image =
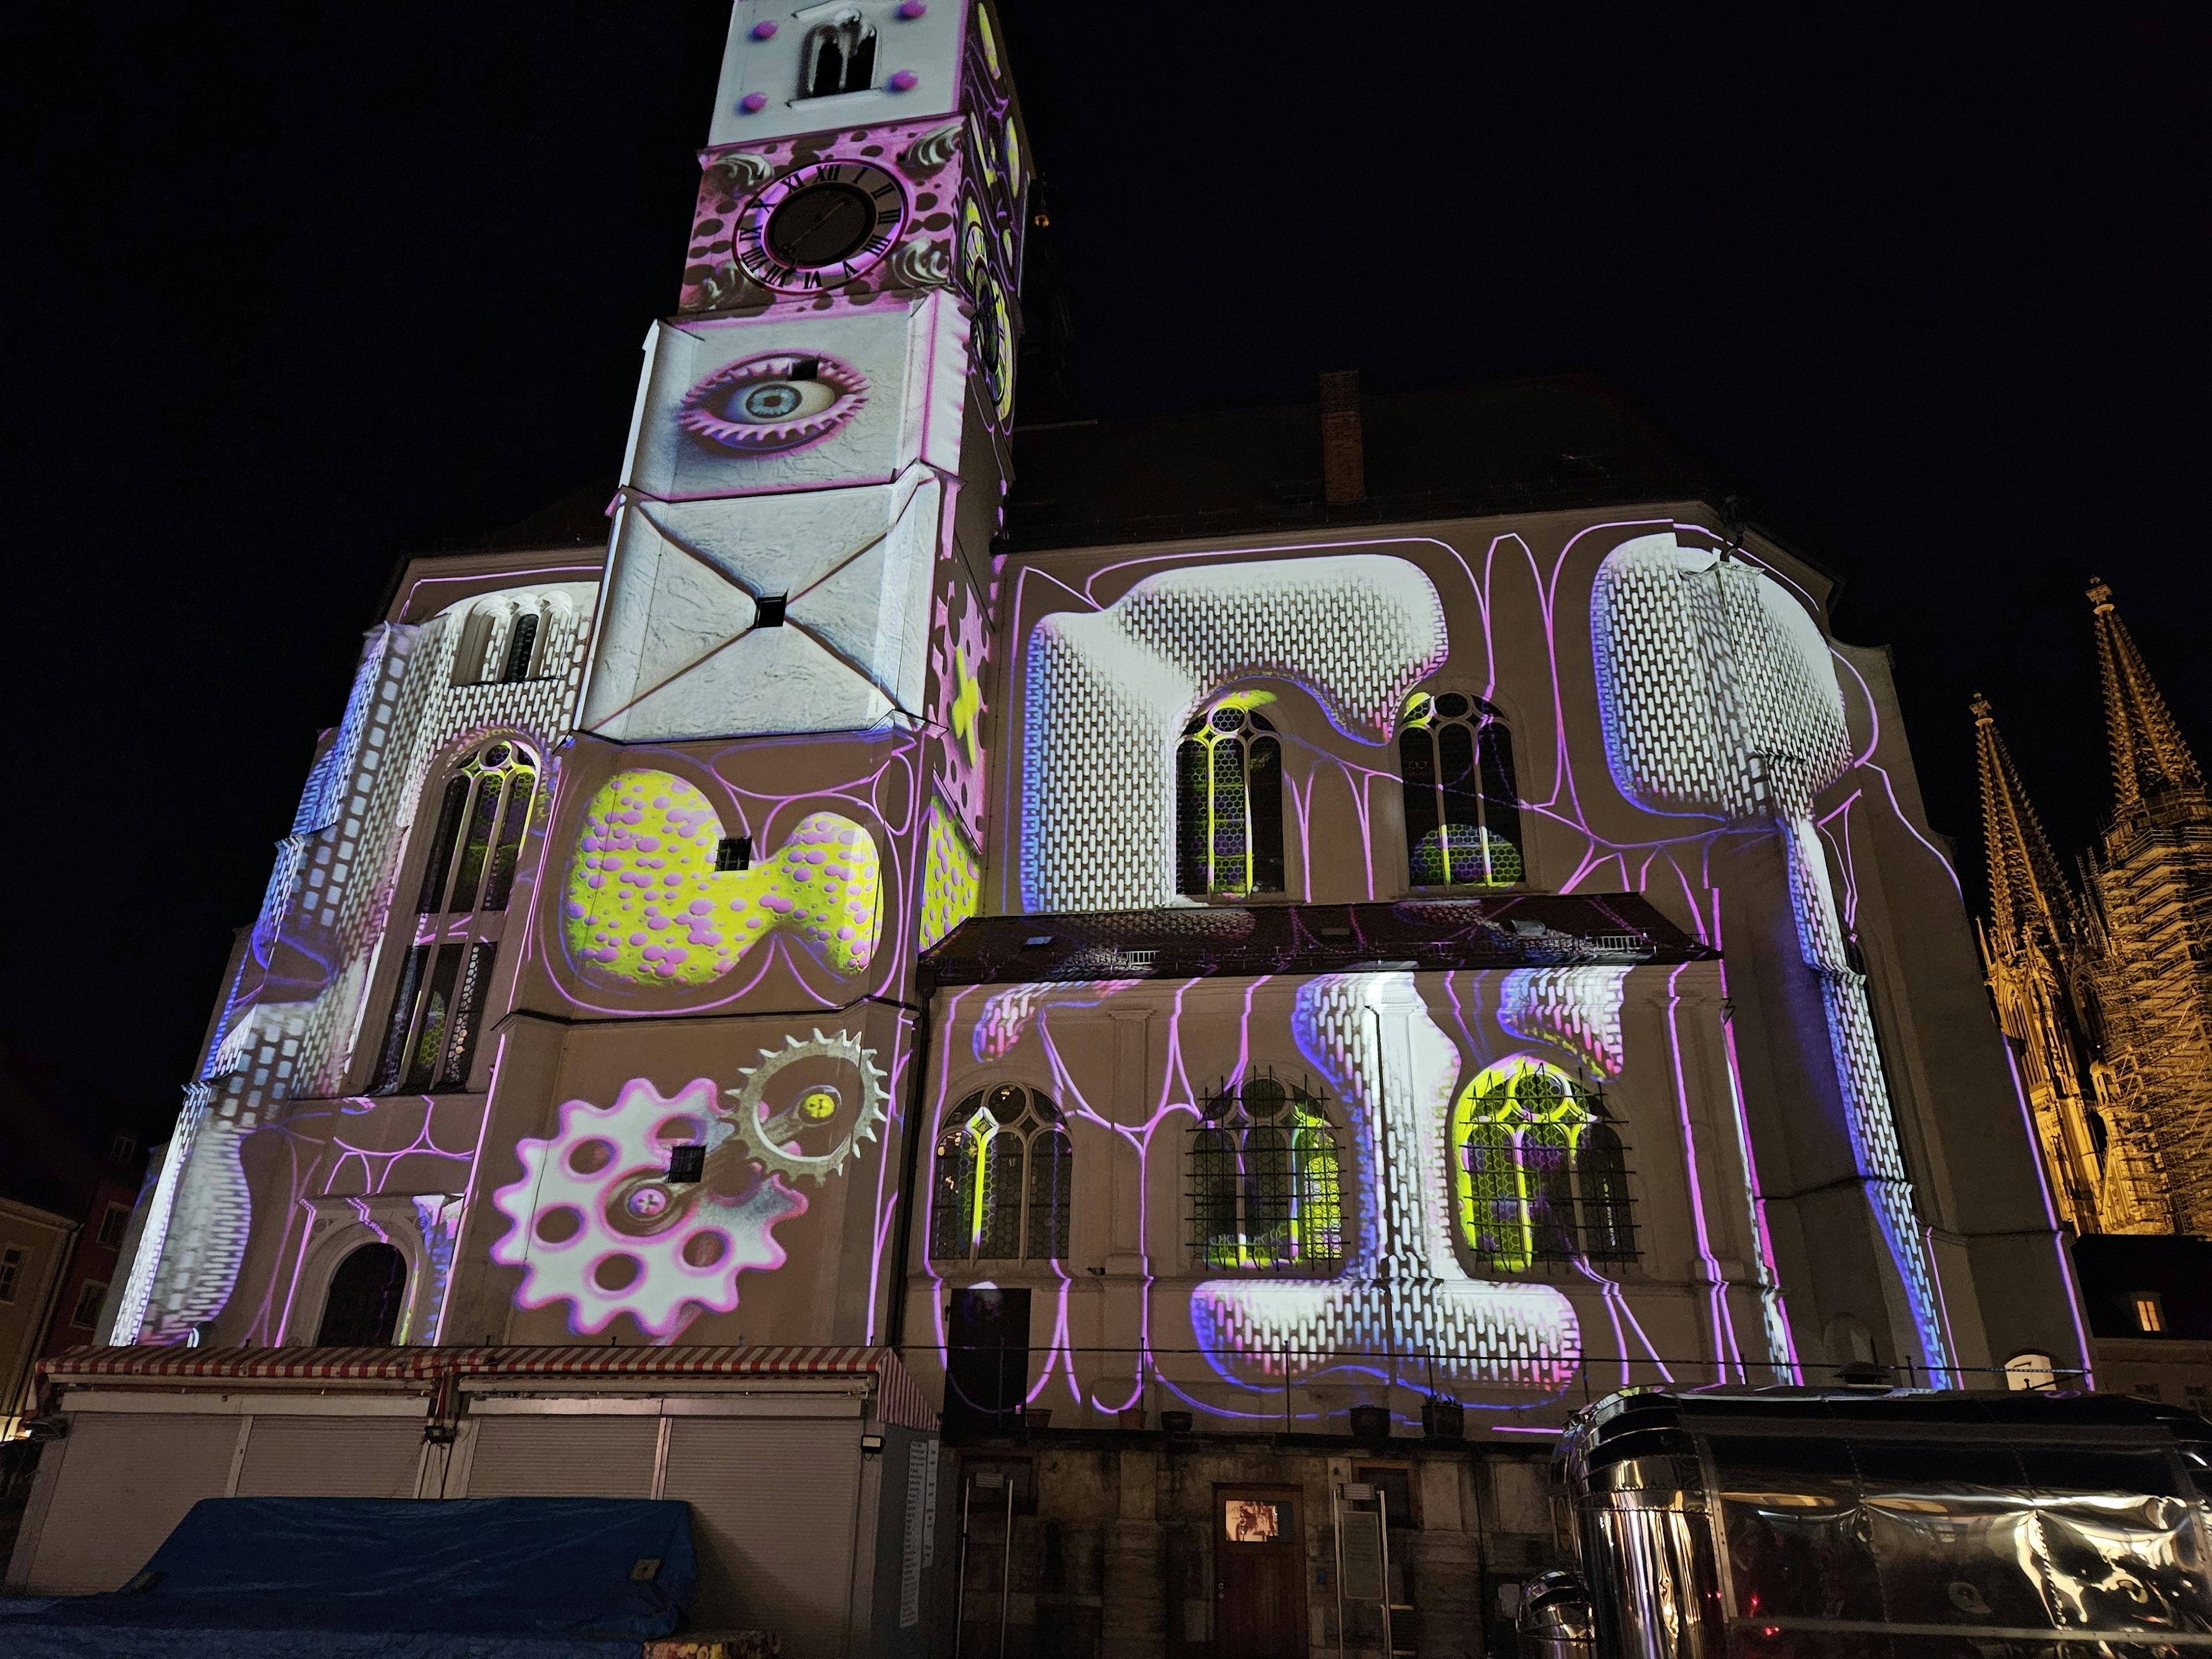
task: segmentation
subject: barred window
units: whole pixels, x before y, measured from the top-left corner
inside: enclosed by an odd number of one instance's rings
[[[1413,696],[1401,720],[1399,743],[1410,883],[1414,886],[1511,885],[1525,879],[1520,823],[1510,733],[1498,711],[1482,700],[1455,692]]]
[[[1468,1084],[1453,1110],[1450,1135],[1457,1212],[1463,1238],[1483,1266],[1489,1270],[1521,1272],[1538,1263],[1628,1261],[1638,1255],[1629,1195],[1626,1153],[1599,1090],[1553,1065],[1524,1058],[1487,1067]]]
[[[416,898],[416,938],[402,959],[371,1091],[378,1094],[465,1089],[498,950],[499,923],[510,899],[540,770],[536,755],[521,744],[503,739],[487,744],[457,765],[441,789]]]
[[[1285,889],[1281,750],[1273,726],[1242,696],[1222,701],[1188,726],[1176,751],[1178,890],[1194,896],[1280,892]]]
[[[1451,1135],[1459,1213],[1463,1237],[1485,1267],[1520,1272],[1535,1262],[1627,1261],[1636,1255],[1625,1152],[1598,1090],[1552,1065],[1525,1059],[1488,1067],[1468,1085],[1454,1110]]]
[[[1344,1231],[1340,1155],[1333,1126],[1317,1092],[1267,1076],[1249,1077],[1202,1100],[1191,1145],[1193,1255],[1208,1269],[1314,1274],[1334,1272],[1344,1261]]]
[[[948,1263],[988,1261],[1062,1261],[1068,1254],[1073,1148],[1060,1109],[1043,1092],[1010,1085],[969,1095],[949,1114],[937,1143],[929,1233],[931,1260]]]

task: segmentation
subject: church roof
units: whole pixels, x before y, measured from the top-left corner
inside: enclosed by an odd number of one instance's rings
[[[1490,969],[1571,965],[1671,965],[1719,958],[1720,952],[1686,935],[1638,894],[1553,896],[1531,894],[1483,898],[1420,898],[1353,904],[1193,905],[1144,911],[971,917],[922,957],[923,969],[938,985],[1160,979],[1399,970]]]

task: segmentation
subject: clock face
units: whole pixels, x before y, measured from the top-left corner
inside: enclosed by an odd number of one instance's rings
[[[830,161],[795,168],[764,187],[744,211],[736,238],[736,256],[750,276],[766,288],[783,291],[807,291],[837,286],[877,264],[896,241],[907,216],[906,195],[895,176],[865,162]]]

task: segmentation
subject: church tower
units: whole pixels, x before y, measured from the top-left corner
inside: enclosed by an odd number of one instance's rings
[[[650,333],[564,794],[575,819],[556,822],[545,866],[563,893],[538,1006],[550,1019],[589,1006],[604,1022],[560,1037],[557,1121],[533,1090],[493,1134],[521,1160],[463,1249],[525,1273],[510,1315],[503,1286],[486,1289],[480,1316],[526,1341],[606,1332],[625,1340],[882,1341],[897,1258],[883,1246],[902,1203],[905,1102],[915,1088],[914,981],[917,953],[974,910],[980,882],[991,541],[1006,489],[1028,153],[991,14],[959,0],[841,0],[796,10],[744,0],[735,7],[677,313]],[[636,1152],[588,1170],[578,1163],[600,1140]]]
[[[1990,990],[2031,1105],[2054,1201],[2077,1233],[2212,1232],[2212,806],[2197,766],[2102,580],[2090,586],[2110,745],[2115,801],[2100,852],[2087,860],[2078,896],[2061,877],[1985,698],[1973,702],[1991,907],[1979,935]]]
[[[2149,1171],[2142,1124],[2119,1128],[2099,1108],[2091,1056],[2075,991],[2085,929],[2078,902],[2067,887],[1985,697],[1973,699],[1990,908],[1978,932],[1996,1016],[2033,1110],[2039,1145],[2059,1215],[2078,1233],[2165,1231],[2170,1209]]]
[[[2100,580],[2090,586],[2113,770],[2114,808],[2101,850],[2087,865],[2089,945],[2083,975],[2103,1027],[2104,1063],[2099,1091],[2115,1113],[2148,1124],[2174,1231],[2212,1237],[2212,809],[2200,771],[2116,607],[2109,587]]]

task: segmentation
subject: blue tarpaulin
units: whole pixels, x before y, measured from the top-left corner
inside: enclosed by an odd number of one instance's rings
[[[678,1630],[696,1583],[688,1507],[681,1502],[562,1498],[438,1500],[229,1498],[199,1502],[151,1559],[139,1589],[37,1601],[0,1602],[0,1655],[27,1659],[88,1655],[377,1656],[387,1659],[601,1659]]]

